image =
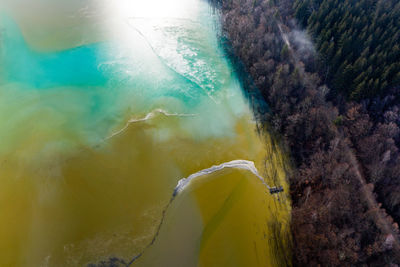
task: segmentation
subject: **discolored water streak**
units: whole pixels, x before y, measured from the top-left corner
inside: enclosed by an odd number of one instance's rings
[[[268,189],[258,177],[248,170],[231,168],[215,168],[219,171],[203,174],[195,178],[180,192],[172,200],[168,206],[159,231],[149,247],[133,262],[132,266],[281,266],[290,264],[290,251],[281,250],[278,246],[289,247],[290,239],[279,239],[288,235],[289,203],[282,194],[279,199],[271,196]],[[279,181],[284,181],[284,158],[278,151],[274,150],[272,143],[268,143],[264,149],[275,154],[264,155],[259,149],[257,162],[264,158],[268,170],[264,174],[268,183],[273,184],[275,179]],[[257,140],[257,136],[253,135],[253,140]],[[262,143],[257,143],[262,147]]]
[[[199,0],[141,1],[137,0],[89,1],[12,0],[5,0],[0,13],[0,221],[0,266],[82,266],[100,263],[116,256],[127,263],[140,254],[131,265],[138,266],[272,266],[280,265],[288,240],[280,240],[288,230],[290,203],[286,197],[286,159],[267,132],[259,136],[251,113],[236,76],[218,43],[218,14],[213,13],[206,2]],[[210,167],[239,159],[253,162],[268,185],[283,185],[285,193],[271,195],[265,184],[252,171],[230,168],[196,176],[185,188],[174,195],[174,190],[180,179]],[[43,14],[43,8],[51,10],[48,14]]]

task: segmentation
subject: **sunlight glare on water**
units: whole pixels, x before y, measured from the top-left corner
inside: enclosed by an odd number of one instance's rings
[[[140,0],[119,0],[117,1],[107,1],[107,7],[111,10],[115,10],[116,16],[127,18],[132,17],[160,18],[188,18],[194,14],[198,1],[192,0],[172,0],[168,1],[158,0],[150,0],[146,1]]]
[[[275,266],[288,262],[288,231],[290,205],[286,180],[287,162],[276,141],[267,133],[260,134],[238,79],[218,40],[218,16],[205,0],[116,0],[81,1],[43,0],[2,0],[0,15],[0,266],[85,266],[116,258],[126,263],[140,255],[132,264],[137,266]],[[283,185],[285,193],[274,196],[253,172],[234,167],[200,175],[174,196],[174,190],[180,180],[205,169],[237,160],[253,162],[269,186]]]

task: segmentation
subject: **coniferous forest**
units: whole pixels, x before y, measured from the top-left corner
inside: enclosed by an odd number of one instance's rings
[[[400,103],[399,99],[400,79],[400,2],[392,0],[367,0],[355,1],[333,0],[273,0],[233,0],[217,2],[222,11],[223,36],[227,41],[227,46],[236,61],[241,62],[252,78],[246,84],[247,91],[260,90],[272,112],[259,115],[266,122],[264,126],[275,131],[283,136],[282,140],[292,159],[294,170],[290,177],[291,194],[293,207],[292,214],[293,262],[294,266],[397,266],[400,262],[400,249],[398,224],[400,220]]]
[[[400,3],[396,1],[386,1],[367,0],[363,1],[296,1],[294,5],[296,18],[302,26],[306,27],[313,39],[320,56],[320,67],[327,65],[321,75],[325,82],[329,83],[334,90],[343,94],[353,100],[358,100],[386,95],[395,87],[400,84],[400,49],[399,45],[400,39]]]
[[[0,266],[82,266],[99,267],[136,266],[250,266],[353,266],[400,267],[400,0],[39,0],[0,0]]]

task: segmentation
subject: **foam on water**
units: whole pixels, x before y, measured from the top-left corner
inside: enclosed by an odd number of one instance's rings
[[[270,195],[265,184],[272,186],[281,185],[287,190],[284,156],[269,134],[260,136],[237,78],[218,43],[218,14],[212,12],[207,2],[200,0],[101,0],[97,1],[25,0],[3,0],[0,14],[0,266],[83,266],[116,256],[126,261],[143,252],[135,265],[148,266],[168,262],[173,266],[209,265],[213,261],[223,265],[247,266],[256,264],[267,265],[280,261],[279,253],[273,253],[278,243],[276,239],[263,243],[277,232],[286,234],[289,215],[289,203],[283,193],[278,197]],[[169,209],[165,210],[175,190],[180,192]],[[164,214],[165,218],[158,237],[154,238]],[[269,256],[268,260],[261,259],[260,252]],[[176,187],[181,177],[189,177]],[[233,252],[242,256],[229,257]],[[147,247],[153,239],[154,246]]]
[[[205,176],[224,169],[227,168],[234,168],[247,170],[253,173],[256,177],[260,179],[265,186],[269,189],[272,188],[267,184],[265,183],[264,179],[259,173],[257,169],[254,164],[254,162],[246,160],[234,160],[232,161],[223,163],[219,165],[215,165],[209,168],[205,169],[202,170],[190,175],[190,176],[186,178],[182,178],[178,183],[174,191],[174,195],[175,195],[184,190],[192,180],[202,176]]]
[[[121,23],[129,25],[122,33],[131,37],[127,40],[109,39],[106,34],[101,42],[80,45],[64,50],[48,51],[36,51],[28,42],[11,16],[3,14],[1,22],[2,31],[0,64],[3,70],[0,80],[4,114],[13,113],[8,109],[17,106],[12,101],[17,95],[21,102],[30,102],[33,113],[45,106],[57,113],[61,108],[60,116],[67,115],[61,121],[69,120],[74,115],[74,123],[68,123],[68,130],[86,134],[78,137],[81,143],[91,145],[109,134],[128,117],[147,113],[156,108],[162,108],[171,113],[195,113],[200,115],[193,124],[183,126],[188,130],[193,129],[192,134],[201,138],[216,135],[231,134],[234,126],[235,117],[241,117],[246,108],[238,83],[222,53],[218,48],[216,35],[213,35],[212,16],[209,17],[207,23],[194,22],[186,19],[143,19],[123,18]],[[49,119],[47,123],[51,128],[60,129],[60,120],[53,121]],[[58,142],[77,142],[76,138],[64,138]],[[13,124],[27,123],[20,116]],[[65,98],[47,97],[61,93]],[[197,125],[208,124],[207,131]]]

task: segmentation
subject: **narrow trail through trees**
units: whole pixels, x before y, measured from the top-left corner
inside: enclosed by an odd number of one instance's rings
[[[400,261],[400,237],[398,229],[394,226],[393,221],[390,216],[388,216],[385,210],[381,208],[374,195],[373,191],[366,181],[365,177],[363,173],[362,168],[353,150],[347,146],[347,152],[349,156],[351,162],[349,162],[354,170],[357,179],[361,186],[361,191],[364,195],[369,210],[373,215],[373,220],[380,231],[386,236],[386,240],[388,244],[393,250],[395,253],[396,258]],[[282,24],[278,21],[277,23],[282,39],[286,45],[289,51],[289,54],[292,59],[293,63],[299,70],[302,75],[299,76],[303,79],[304,77],[304,70],[303,66],[300,66],[299,61],[296,55],[296,51],[294,51],[286,34],[283,30]]]

